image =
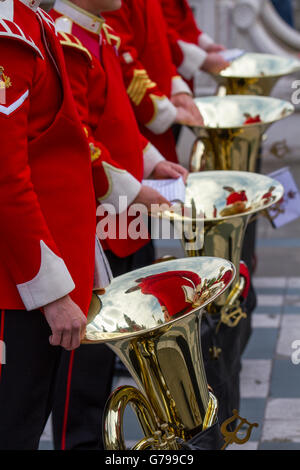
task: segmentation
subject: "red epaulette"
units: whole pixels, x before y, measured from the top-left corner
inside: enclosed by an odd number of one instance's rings
[[[43,54],[38,47],[34,42],[31,37],[24,32],[16,23],[9,20],[4,19],[0,18],[0,40],[2,37],[17,40],[30,47],[43,58]]]
[[[62,46],[65,47],[71,47],[84,54],[84,56],[88,58],[90,63],[91,61],[92,63],[92,56],[88,49],[85,47],[77,37],[69,33],[58,31],[58,37]]]

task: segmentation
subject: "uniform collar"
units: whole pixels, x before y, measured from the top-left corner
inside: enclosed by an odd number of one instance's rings
[[[59,13],[66,16],[72,20],[77,24],[87,30],[93,33],[100,34],[103,25],[105,21],[103,18],[94,15],[79,7],[71,2],[67,0],[56,0],[54,7],[55,10]]]
[[[31,9],[32,10],[36,12],[41,2],[41,0],[18,0],[22,3]]]

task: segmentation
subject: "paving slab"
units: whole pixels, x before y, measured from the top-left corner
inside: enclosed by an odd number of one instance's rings
[[[280,305],[282,306],[257,306],[255,310],[255,314],[261,314],[265,315],[269,314],[273,315],[281,315],[281,314],[284,309],[284,305]]]
[[[265,415],[266,420],[280,420],[284,421],[291,420],[300,420],[300,398],[269,398],[266,404]]]
[[[275,398],[299,398],[300,392],[300,364],[295,366],[292,362],[291,358],[289,359],[275,359],[273,363],[272,375],[271,379],[270,390],[270,397]],[[298,421],[299,429],[300,425]]]
[[[231,451],[237,450],[238,451],[243,451],[241,450],[248,451],[253,451],[258,450],[259,442],[255,442],[249,441],[248,442],[242,445],[234,444],[230,445],[227,449]]]
[[[278,420],[274,419],[266,419],[264,423],[262,435],[262,441],[282,442],[283,443],[293,442],[298,444],[300,449],[300,432],[299,419],[295,420],[286,420],[282,419]]]
[[[272,306],[273,307],[280,307],[283,305],[284,297],[283,295],[275,295],[270,294],[268,295],[258,295],[257,297],[257,301],[258,307]]]
[[[300,449],[300,445],[299,443],[289,442],[279,442],[275,440],[272,442],[264,441],[258,444],[258,450],[268,451],[299,451]]]
[[[247,359],[272,359],[276,347],[278,332],[277,328],[254,328],[249,342],[244,352],[243,358]]]
[[[300,295],[293,295],[287,294],[284,300],[285,306],[300,307]]]
[[[240,379],[241,379],[241,398],[262,398],[267,397],[269,388],[269,380],[271,372],[272,364],[272,360],[256,359],[244,359],[242,362],[242,367]]]
[[[287,278],[283,277],[261,277],[255,276],[253,279],[253,285],[258,291],[262,288],[273,288],[271,289],[278,288],[286,288],[287,284]]]
[[[292,277],[287,279],[287,288],[289,289],[293,289],[295,288],[300,289],[300,277],[296,277],[294,278]]]
[[[252,327],[253,329],[258,328],[278,328],[280,324],[281,316],[280,314],[276,314],[268,313],[270,314],[259,313],[254,313],[252,316]]]
[[[283,314],[281,326],[277,345],[276,350],[277,355],[284,356],[290,358],[292,353],[294,349],[293,344],[296,340],[300,341],[300,317],[297,315],[287,314]]]
[[[300,306],[286,305],[284,305],[283,308],[283,313],[286,314],[300,314]]]

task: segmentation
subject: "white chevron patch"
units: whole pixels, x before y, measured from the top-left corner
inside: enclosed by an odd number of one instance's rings
[[[8,106],[0,105],[0,113],[7,115],[7,116],[11,114],[16,110],[22,106],[22,105],[28,97],[29,95],[29,90],[27,90],[24,94],[13,103],[12,104]]]

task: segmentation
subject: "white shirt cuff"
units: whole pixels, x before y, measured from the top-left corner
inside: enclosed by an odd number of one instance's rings
[[[28,311],[40,308],[63,297],[73,291],[75,287],[73,280],[62,258],[58,257],[41,239],[40,243],[41,253],[41,262],[38,274],[31,281],[16,285],[25,307]]]
[[[184,80],[179,76],[176,76],[172,78],[171,96],[181,93],[185,93],[190,95],[193,96],[193,93],[190,88]]]
[[[196,73],[202,66],[206,59],[207,53],[201,48],[194,44],[179,40],[178,44],[180,47],[183,54],[183,60],[181,64],[177,69],[181,76],[188,80],[192,79]]]
[[[144,179],[148,178],[152,173],[158,163],[159,163],[166,160],[165,159],[161,154],[157,149],[156,149],[157,148],[150,143],[145,147],[143,154],[144,160]]]
[[[214,44],[214,40],[208,35],[206,33],[202,33],[199,37],[198,43],[201,48],[205,50],[208,49],[206,48],[212,44]]]
[[[102,204],[108,204],[112,205],[117,213],[126,209],[124,206],[124,197],[126,197],[127,207],[129,207],[135,199],[140,191],[141,187],[141,183],[132,175],[126,171],[115,167],[106,162],[103,162],[103,166],[107,177],[109,182],[109,187],[107,193],[102,197],[97,200]],[[122,206],[120,209],[120,198],[122,195]]]
[[[154,108],[154,115],[150,122],[145,125],[150,131],[157,135],[162,134],[168,130],[174,123],[176,119],[177,112],[176,108],[167,97],[161,97],[151,94],[150,97],[152,100]]]

